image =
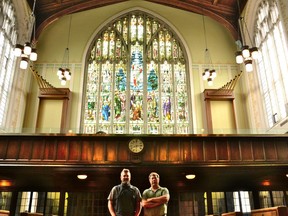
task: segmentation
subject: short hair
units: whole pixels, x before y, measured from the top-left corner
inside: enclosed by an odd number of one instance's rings
[[[125,168],[121,171],[121,175],[123,173],[130,173],[130,170],[126,168]]]
[[[157,177],[155,178],[160,178],[159,174],[155,172],[151,172],[149,175],[149,179],[153,176]]]

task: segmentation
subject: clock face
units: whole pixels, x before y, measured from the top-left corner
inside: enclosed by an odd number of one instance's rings
[[[140,153],[144,148],[144,144],[142,140],[137,138],[130,140],[129,144],[129,148],[131,152],[136,153]]]

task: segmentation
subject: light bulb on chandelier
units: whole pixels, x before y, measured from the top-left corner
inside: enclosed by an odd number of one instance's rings
[[[34,61],[32,62],[37,61],[37,58],[38,56],[35,48],[32,48],[31,44],[28,41],[24,46],[20,44],[16,44],[15,48],[14,49],[14,55],[17,57],[21,57],[20,64],[20,68],[23,69],[27,69],[29,62],[29,60]]]
[[[37,57],[38,57],[35,46],[36,46],[35,27],[36,29],[36,19],[34,13],[35,8],[36,0],[34,0],[33,9],[32,8],[31,18],[31,22],[33,22],[33,38],[31,44],[30,42],[26,42],[24,45],[18,44],[15,45],[14,51],[14,55],[17,57],[21,57],[20,64],[20,68],[26,70],[29,64],[29,60],[33,62],[36,61],[37,61]]]
[[[246,44],[245,39],[244,30],[245,30],[247,34],[251,44],[252,44],[252,40],[249,33],[246,23],[243,17],[240,17],[239,20],[239,29],[242,33],[243,45],[239,38],[239,40],[237,42],[238,49],[235,54],[237,64],[241,64],[244,63],[246,71],[249,72],[253,71],[253,60],[259,59],[258,58],[259,52],[257,47],[256,46],[252,46],[251,48]],[[240,9],[239,0],[237,1],[238,5],[239,14],[240,16]],[[240,39],[240,34],[239,37]]]
[[[235,55],[236,55],[236,62],[237,64],[241,64],[244,63],[246,71],[249,72],[253,71],[253,60],[256,60],[258,57],[259,53],[257,47],[248,48],[250,47],[246,45],[242,47],[242,51],[237,51]]]
[[[203,14],[203,27],[204,31],[205,45],[206,46],[204,55],[206,67],[208,68],[205,68],[203,73],[202,74],[202,79],[206,81],[207,81],[209,87],[213,85],[213,81],[216,76],[217,76],[216,71],[213,67],[212,60],[209,51],[207,47],[206,30],[204,16]],[[211,67],[212,67],[212,69],[208,69]]]
[[[58,77],[61,82],[61,85],[66,85],[66,81],[69,81],[71,78],[71,73],[69,68],[64,68],[66,69],[60,68],[59,68],[57,72]]]
[[[72,15],[70,15],[69,27],[68,31],[68,35],[67,48],[65,49],[62,64],[62,66],[58,69],[57,74],[58,77],[61,83],[61,85],[66,85],[66,82],[70,80],[71,78],[71,73],[69,67],[69,43],[71,28],[71,23]]]
[[[23,69],[27,69],[29,62],[28,64],[29,59],[28,59],[27,55],[23,54],[21,56],[20,64],[20,68]]]

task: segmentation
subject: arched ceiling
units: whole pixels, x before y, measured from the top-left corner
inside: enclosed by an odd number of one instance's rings
[[[151,2],[196,13],[201,14],[208,16],[217,21],[230,31],[231,35],[237,40],[238,34],[238,25],[239,11],[242,11],[248,0],[148,0],[146,1]],[[118,3],[123,2],[130,1],[128,0],[37,0],[34,13],[37,18],[36,21],[36,31],[38,35],[50,24],[59,18],[65,15],[82,11],[88,10]],[[32,9],[33,8],[34,0],[26,0]]]

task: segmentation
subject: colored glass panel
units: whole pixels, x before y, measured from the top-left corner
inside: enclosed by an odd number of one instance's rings
[[[85,113],[83,113],[84,133],[95,133],[100,130],[109,133],[122,134],[126,133],[131,134],[158,134],[189,133],[191,129],[188,122],[190,113],[188,100],[189,96],[187,85],[185,57],[179,41],[174,37],[175,33],[164,23],[150,15],[140,11],[133,11],[118,18],[108,24],[97,34],[88,54],[86,81]]]

